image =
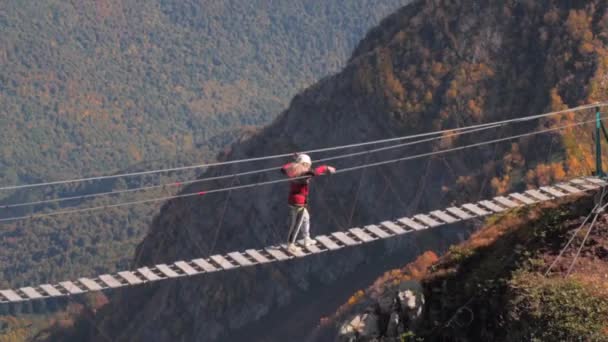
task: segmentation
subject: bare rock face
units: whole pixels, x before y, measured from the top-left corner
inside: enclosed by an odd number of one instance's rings
[[[405,330],[410,330],[414,328],[422,315],[422,311],[424,306],[424,297],[422,292],[415,293],[410,290],[404,290],[406,291],[399,292],[397,296],[400,302],[400,312],[402,316],[400,322],[406,322],[400,326]]]
[[[345,319],[343,323],[338,330],[337,341],[340,342],[369,341],[399,341],[401,336],[406,332],[414,330],[422,316],[422,311],[424,307],[424,296],[423,289],[420,283],[416,281],[406,281],[399,284],[396,291],[387,291],[382,293],[375,301],[369,304],[364,314],[354,314],[351,318]]]
[[[355,316],[349,321],[344,324],[340,329],[340,336],[341,334],[340,342],[349,342],[357,340],[363,340],[368,341],[379,337],[378,317],[375,313],[371,312]]]
[[[226,153],[225,159],[240,159],[385,138],[541,113],[558,103],[572,105],[589,100],[603,85],[588,86],[600,69],[597,51],[579,52],[582,36],[577,43],[562,39],[569,31],[565,24],[571,10],[581,10],[599,20],[583,21],[583,29],[598,33],[607,4],[589,0],[593,7],[572,2],[546,1],[501,2],[469,0],[453,1],[418,1],[387,18],[362,41],[342,73],[324,79],[295,97],[286,111],[275,122]],[[439,230],[420,236],[283,263],[154,284],[121,291],[99,315],[90,340],[106,340],[99,331],[117,341],[214,341],[272,314],[294,302],[298,296],[337,284],[365,264],[384,270],[386,255],[403,252],[411,259],[428,248],[439,249],[457,238],[456,233]],[[311,200],[312,232],[319,234],[401,217],[425,210],[441,208],[453,201],[473,200],[502,188],[517,186],[523,172],[550,158],[567,159],[559,136],[546,136],[514,144],[508,143],[424,159],[415,159],[313,180]],[[133,265],[149,265],[274,244],[286,240],[286,184],[170,201],[156,217],[145,240],[139,245]],[[536,123],[486,132],[337,161],[338,168],[398,158],[461,144],[493,139],[536,127]],[[392,295],[393,302],[378,303],[387,318],[381,324],[397,334],[418,317],[421,297],[417,291],[409,288]],[[192,185],[183,192],[191,193],[236,184],[247,184],[282,177],[276,172]],[[231,174],[241,171],[281,166],[286,160],[270,160],[210,169],[204,176]],[[344,328],[350,335],[360,330],[375,335],[374,315],[357,318],[367,329]],[[554,8],[558,20],[547,20],[546,14]],[[313,159],[326,158],[329,154],[314,154]],[[349,285],[336,286],[336,294]]]

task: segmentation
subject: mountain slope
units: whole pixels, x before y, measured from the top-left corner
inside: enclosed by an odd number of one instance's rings
[[[606,3],[598,1],[579,2],[549,1],[496,3],[488,1],[437,1],[415,2],[387,18],[363,40],[342,72],[323,80],[295,97],[286,111],[277,120],[249,140],[234,146],[226,158],[234,159],[335,145],[523,116],[605,98],[606,42]],[[563,132],[422,160],[416,160],[315,180],[311,206],[314,233],[324,233],[443,207],[455,200],[466,201],[512,189],[523,189],[526,183],[541,184],[589,172],[594,162],[589,152],[591,144],[589,129],[570,129]],[[90,338],[101,340],[100,330],[117,340],[215,340],[282,309],[298,311],[289,305],[299,296],[312,297],[322,288],[332,288],[335,295],[343,295],[349,286],[346,276],[364,264],[381,271],[388,256],[403,252],[409,260],[427,247],[407,239],[365,249],[346,250],[308,260],[153,285],[124,291],[99,314]],[[135,265],[147,265],[273,244],[284,239],[286,210],[283,184],[166,203],[136,253]],[[337,163],[339,168],[518,133],[532,128],[559,125],[592,117],[592,112],[531,123],[425,145]],[[447,243],[457,240],[457,230],[432,232],[428,238]],[[279,174],[238,178],[242,184],[278,177]],[[232,173],[242,168],[235,165],[211,171],[208,175]],[[251,169],[280,165],[280,161],[253,163]],[[188,191],[203,191],[209,187],[191,186]],[[219,209],[227,203],[225,216]]]
[[[453,246],[448,254],[438,261],[428,257],[402,268],[389,272],[370,287],[352,297],[348,304],[343,305],[332,319],[340,328],[341,334],[334,333],[335,341],[384,341],[469,341],[480,340],[503,341],[568,341],[573,340],[608,341],[608,309],[608,291],[603,279],[608,269],[605,234],[608,227],[605,214],[600,216],[570,274],[566,275],[590,226],[590,220],[547,277],[543,275],[594,206],[592,196],[585,196],[491,217],[482,229],[461,245]],[[409,289],[418,298],[411,308],[401,299]],[[328,330],[335,330],[328,324]]]

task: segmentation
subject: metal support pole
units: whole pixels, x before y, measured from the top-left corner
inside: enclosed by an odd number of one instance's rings
[[[596,131],[595,135],[596,145],[596,176],[600,177],[604,177],[603,169],[602,169],[601,146],[600,131],[601,127],[600,112],[600,108],[596,106]]]

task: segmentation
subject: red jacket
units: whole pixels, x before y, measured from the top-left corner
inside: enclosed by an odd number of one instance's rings
[[[282,167],[281,172],[290,178],[307,177],[307,178],[292,180],[290,183],[290,190],[288,200],[289,205],[301,206],[305,206],[307,203],[309,191],[309,182],[312,177],[322,175],[328,173],[328,166],[324,165],[318,167],[299,175],[292,169],[293,163],[288,163]]]

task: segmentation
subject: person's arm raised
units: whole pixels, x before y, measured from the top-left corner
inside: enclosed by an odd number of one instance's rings
[[[335,172],[336,170],[334,167],[326,165],[324,165],[317,167],[314,171],[314,175],[317,176],[336,173]]]

